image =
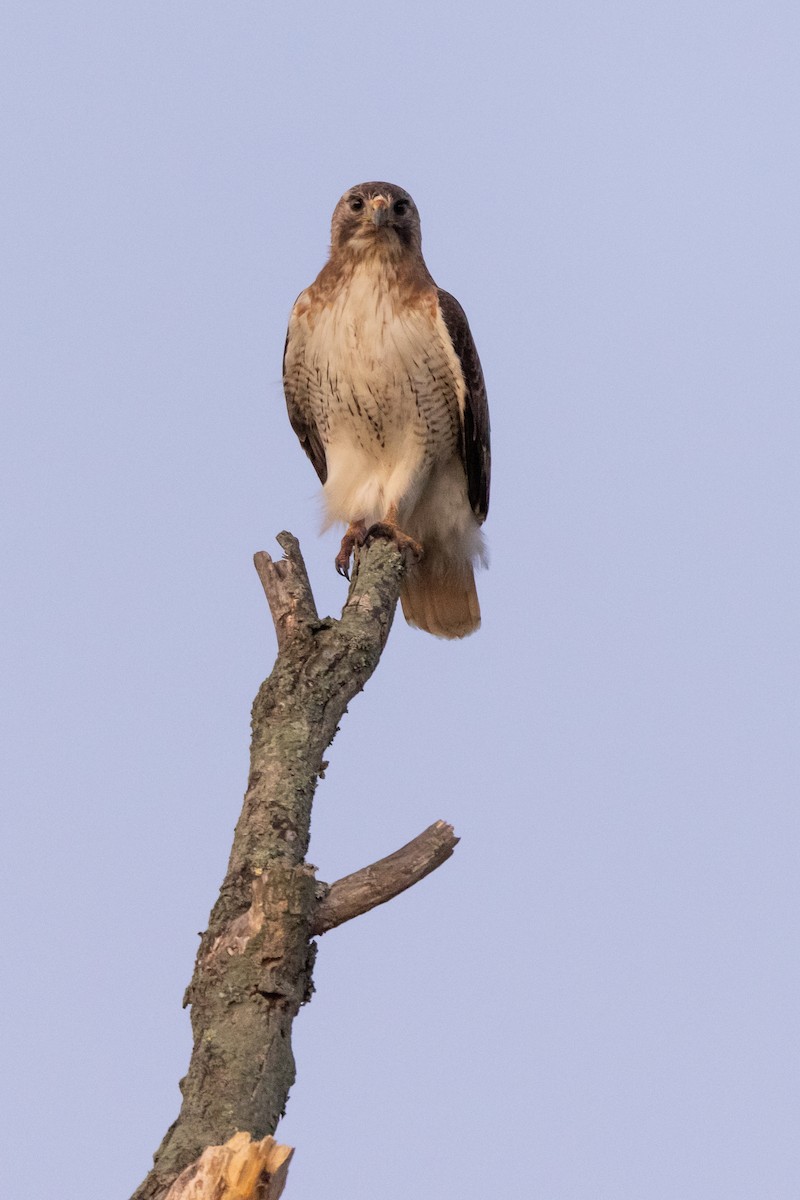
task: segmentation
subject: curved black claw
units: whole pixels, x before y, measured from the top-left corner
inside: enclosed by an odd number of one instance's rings
[[[350,554],[344,557],[342,551],[340,551],[335,560],[335,566],[338,573],[347,580],[349,581],[350,577],[349,565],[350,559]]]
[[[342,539],[340,549],[335,559],[336,571],[349,582],[350,576],[350,561],[355,547],[363,545],[365,537],[365,528],[363,520],[350,524]]]

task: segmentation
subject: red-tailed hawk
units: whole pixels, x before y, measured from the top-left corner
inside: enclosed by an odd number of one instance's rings
[[[465,314],[454,297],[437,288],[422,258],[419,214],[411,197],[404,189],[381,181],[351,187],[339,201],[333,214],[330,258],[312,285],[300,294],[291,313],[284,356],[284,384],[290,420],[322,483],[328,522],[343,521],[348,527],[335,565],[347,576],[351,551],[372,533],[391,536],[409,552],[409,567],[400,596],[407,622],[440,637],[457,638],[475,631],[481,621],[472,565],[486,559],[481,526],[488,512],[490,467],[489,414],[481,366]]]

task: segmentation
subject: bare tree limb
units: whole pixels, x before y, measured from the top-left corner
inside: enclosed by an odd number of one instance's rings
[[[241,1200],[273,1200],[277,1195],[266,1167],[257,1171],[258,1157],[281,1117],[296,1072],[291,1046],[292,1022],[301,1005],[311,997],[320,889],[305,858],[309,840],[311,811],[317,780],[326,765],[323,758],[351,699],[362,689],[377,665],[390,630],[405,569],[402,554],[392,542],[378,538],[360,550],[341,620],[319,619],[299,545],[290,533],[277,538],[285,553],[277,562],[261,551],[254,561],[270,607],[278,640],[278,654],[272,673],[260,688],[253,704],[249,779],[223,885],[202,938],[185,1003],[190,1004],[194,1045],[187,1075],[181,1082],[182,1108],[155,1155],[153,1168],[131,1200],[205,1200],[206,1195]],[[390,897],[445,860],[455,843],[449,825],[429,839],[430,830],[387,860],[330,889],[327,928]],[[240,1190],[212,1192],[198,1190],[203,1179],[213,1188],[232,1162],[244,1163]],[[348,913],[331,921],[333,911]]]
[[[410,842],[392,854],[339,880],[331,886],[319,904],[312,925],[312,934],[320,935],[390,900],[422,879],[442,864],[451,856],[458,841],[452,826],[438,820]]]

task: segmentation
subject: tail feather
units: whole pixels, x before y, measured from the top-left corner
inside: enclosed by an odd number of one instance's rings
[[[481,622],[480,609],[472,566],[469,562],[449,565],[444,571],[438,564],[423,561],[411,569],[402,587],[400,596],[403,612],[408,623],[434,635],[445,638],[461,638],[477,630]]]

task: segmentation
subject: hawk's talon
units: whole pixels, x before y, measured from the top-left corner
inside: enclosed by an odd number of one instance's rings
[[[355,547],[363,545],[366,537],[365,525],[363,521],[351,522],[342,540],[340,549],[335,559],[335,566],[338,573],[349,581],[350,577],[350,561]]]
[[[414,539],[405,533],[391,520],[386,520],[372,525],[366,532],[364,539],[365,544],[378,537],[384,538],[393,542],[401,552],[410,554],[415,561],[420,561],[423,556],[423,547]]]

